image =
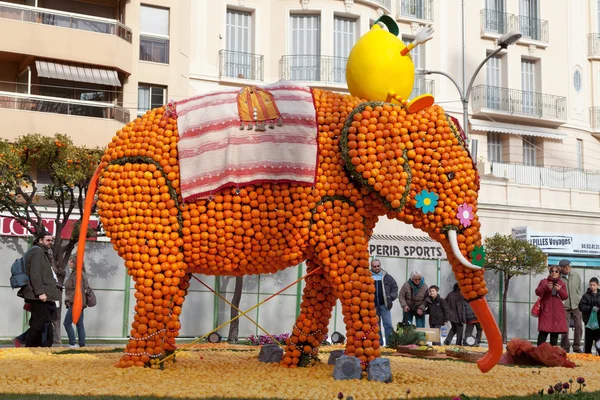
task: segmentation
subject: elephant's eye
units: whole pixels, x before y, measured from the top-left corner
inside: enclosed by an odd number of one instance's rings
[[[455,177],[455,173],[453,172],[449,172],[447,175],[448,179],[451,180]]]

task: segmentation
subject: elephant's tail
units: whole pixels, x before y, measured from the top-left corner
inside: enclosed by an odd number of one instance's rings
[[[72,313],[73,323],[77,323],[80,318],[83,304],[82,297],[82,275],[84,254],[90,215],[93,205],[99,178],[103,166],[101,165],[95,171],[90,181],[86,195],[84,209],[80,227],[76,264],[76,285],[74,297]]]

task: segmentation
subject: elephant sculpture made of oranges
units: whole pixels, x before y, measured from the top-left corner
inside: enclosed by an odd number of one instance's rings
[[[477,215],[478,174],[460,135],[441,107],[436,104],[411,115],[403,105],[380,102],[362,102],[359,98],[312,88],[318,121],[318,172],[314,188],[292,184],[264,184],[224,190],[210,199],[183,203],[179,188],[177,118],[166,117],[164,108],[154,109],[123,127],[108,146],[96,175],[98,182],[97,207],[102,224],[135,283],[136,310],[129,343],[118,366],[142,366],[155,363],[168,352],[173,351],[180,327],[179,319],[192,274],[236,275],[273,273],[306,261],[308,274],[301,304],[301,311],[286,345],[281,365],[291,367],[309,365],[316,358],[337,300],[341,301],[346,327],[346,354],[358,357],[364,369],[381,354],[378,319],[374,305],[375,286],[369,268],[368,242],[379,217],[386,216],[413,225],[443,245],[464,297],[469,301],[485,331],[489,344],[488,354],[478,362],[484,373],[494,366],[503,352],[500,334],[484,297],[487,292],[483,269],[478,269],[467,260],[481,243],[480,226]],[[418,195],[425,192],[437,196],[428,213],[419,207]],[[466,203],[472,208],[469,228],[461,223],[460,206]]]

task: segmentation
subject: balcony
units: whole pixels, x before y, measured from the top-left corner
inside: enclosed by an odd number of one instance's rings
[[[600,170],[587,170],[555,166],[548,167],[540,166],[528,166],[520,164],[506,163],[490,162],[490,172],[493,176],[507,179],[516,183],[526,185],[538,187],[547,187],[578,190],[585,191],[600,192]]]
[[[49,9],[39,8],[4,2],[0,2],[0,18],[54,26],[85,31],[117,36],[130,43],[132,42],[132,32],[130,28],[115,20]]]
[[[37,57],[59,59],[95,65],[111,66],[129,75],[132,70],[134,55],[132,49],[132,30],[116,20],[56,10],[25,6],[0,1],[0,37],[11,38],[0,43],[0,51],[17,54],[26,54]],[[67,7],[71,2],[64,2]]]
[[[347,58],[343,57],[324,56],[314,55],[283,55],[280,61],[280,78],[288,80],[318,83],[323,83],[319,86],[331,86],[339,88],[346,88],[346,66]]]
[[[481,35],[496,38],[514,29],[515,19],[515,15],[488,9],[482,9],[480,14],[481,16]]]
[[[516,16],[515,19],[516,23],[515,27],[523,36],[520,42],[526,43],[528,40],[538,42],[548,43],[549,39],[549,32],[548,21],[529,17],[525,16]]]
[[[219,66],[220,64],[219,74],[221,79],[225,77],[261,81],[264,79],[264,56],[262,55],[224,50],[219,50]]]
[[[492,117],[500,119],[510,119],[519,118],[520,120],[547,126],[559,126],[566,123],[567,112],[566,110],[567,102],[566,97],[557,96],[546,94],[485,85],[478,85],[473,88],[471,97],[473,112],[474,116]]]
[[[588,58],[591,59],[600,60],[600,34],[598,33],[590,33],[592,34],[588,34]]]
[[[411,93],[409,99],[413,99],[419,96],[424,94],[428,94],[435,95],[435,81],[429,79],[417,78],[414,83],[412,92]]]
[[[391,6],[392,0],[357,0],[357,2],[360,2],[372,5],[378,8],[380,7],[382,8],[389,13],[392,11]]]
[[[433,0],[398,0],[397,7],[398,12],[397,17],[398,20],[410,22],[415,21],[433,21]]]

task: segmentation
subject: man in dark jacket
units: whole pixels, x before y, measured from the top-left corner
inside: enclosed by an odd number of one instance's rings
[[[430,328],[441,328],[448,321],[449,317],[449,310],[447,305],[444,299],[439,296],[439,289],[437,285],[433,285],[429,287],[429,296],[425,299],[426,307],[426,312],[429,316],[429,320]],[[433,344],[439,344],[438,342]]]
[[[482,333],[482,328],[472,308],[469,303],[465,300],[463,300],[466,324],[465,331],[465,338],[463,342],[463,346],[479,346],[481,341]],[[477,330],[474,338],[473,333],[474,329],[478,329]],[[471,343],[469,339],[473,339]]]
[[[60,301],[61,293],[52,268],[51,259],[48,251],[52,243],[53,238],[50,233],[44,231],[43,235],[34,242],[34,246],[28,252],[25,259],[26,267],[29,277],[29,283],[18,291],[18,296],[24,298],[26,303],[30,304],[31,308],[31,317],[29,323],[30,327],[26,339],[26,347],[40,347],[42,344],[42,337],[52,320],[57,308],[56,302]],[[49,329],[47,343],[51,346],[53,342],[52,329]]]
[[[598,313],[600,309],[600,291],[598,288],[599,282],[598,278],[592,277],[589,282],[589,288],[582,298],[578,307],[582,314],[584,324],[587,325],[592,312]],[[596,343],[597,355],[600,355],[600,346],[598,342],[600,339],[600,329],[590,329],[586,326],[585,331],[584,348],[584,352],[591,354],[594,343]]]
[[[460,346],[462,342],[464,327],[464,323],[466,322],[464,306],[464,298],[459,289],[458,283],[455,283],[452,291],[445,299],[450,312],[449,320],[451,323],[451,329],[443,345],[451,345],[454,336],[456,333],[456,344]]]
[[[393,305],[393,301],[398,297],[398,287],[396,282],[392,276],[388,274],[382,269],[380,260],[374,259],[371,263],[371,270],[375,285],[376,290],[375,295],[375,306],[379,320],[380,333],[382,322],[385,332],[386,344],[390,342],[393,329],[391,315],[390,311]],[[385,336],[381,335],[379,336],[383,338]]]

